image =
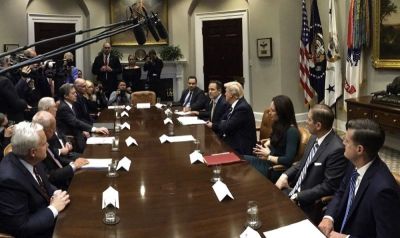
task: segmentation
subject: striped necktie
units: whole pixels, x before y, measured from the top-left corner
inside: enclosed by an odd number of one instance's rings
[[[213,98],[212,102],[212,106],[211,110],[210,121],[212,121],[214,113],[214,111],[216,106],[216,102]]]
[[[296,193],[300,188],[301,190],[301,184],[303,181],[307,173],[307,170],[314,156],[317,151],[319,146],[316,140],[314,144],[314,145],[310,152],[305,164],[295,185],[295,186],[291,192],[290,191],[289,196],[291,196]]]
[[[37,170],[36,166],[33,166],[34,175],[35,175],[37,181],[40,188],[40,191],[43,196],[44,196],[48,203],[50,203],[50,198],[48,194],[42,179],[40,175]]]
[[[47,151],[49,154],[51,158],[58,167],[61,168],[63,167],[61,163],[59,163],[61,162],[57,160],[54,155],[50,149],[49,147],[47,150]]]
[[[352,174],[350,180],[349,191],[347,205],[346,210],[342,223],[340,231],[341,234],[343,230],[348,218],[349,212],[351,208],[352,203],[354,199],[356,186],[356,182],[357,178],[359,175],[356,169],[352,172]]]
[[[184,102],[183,106],[186,107],[190,105],[190,103],[192,96],[192,91],[189,91],[189,92],[186,97]]]

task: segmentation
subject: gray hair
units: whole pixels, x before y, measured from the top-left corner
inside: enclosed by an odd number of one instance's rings
[[[29,154],[29,150],[38,146],[40,138],[38,134],[39,131],[43,130],[43,126],[37,123],[27,122],[28,121],[24,121],[17,124],[14,129],[12,139],[11,137],[12,150],[14,154],[21,156],[25,156]]]
[[[56,104],[54,99],[50,97],[44,97],[40,99],[38,103],[38,110],[41,111],[48,111],[50,107],[54,106]]]
[[[33,123],[37,123],[43,126],[44,129],[47,129],[51,127],[52,117],[54,118],[52,114],[46,111],[39,111],[33,116],[32,121]]]
[[[224,84],[224,86],[226,89],[228,91],[234,96],[238,98],[242,98],[244,95],[243,89],[242,85],[238,82],[234,81],[232,81]]]

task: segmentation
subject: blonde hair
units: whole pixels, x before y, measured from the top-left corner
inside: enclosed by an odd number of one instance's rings
[[[239,82],[233,81],[223,84],[227,92],[228,91],[234,96],[238,98],[242,98],[244,95],[243,89],[242,85]]]

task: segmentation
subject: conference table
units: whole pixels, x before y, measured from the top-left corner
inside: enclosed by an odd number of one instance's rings
[[[219,202],[211,186],[212,168],[202,163],[191,164],[189,158],[195,147],[193,142],[161,143],[158,137],[169,132],[168,127],[163,121],[166,117],[164,111],[155,107],[148,109],[132,108],[129,112],[129,117],[122,117],[122,122],[128,122],[131,126],[130,130],[124,129],[119,132],[119,151],[111,152],[111,145],[87,145],[82,157],[89,158],[106,158],[121,159],[125,156],[132,160],[130,171],[118,171],[119,177],[108,178],[106,170],[81,170],[76,173],[69,188],[71,202],[65,210],[58,215],[53,237],[169,237],[177,238],[200,237],[238,237],[245,229],[247,203],[251,200],[258,202],[259,216],[263,225],[258,229],[260,233],[306,219],[306,215],[267,179],[246,162],[222,165],[222,178],[235,199],[227,198]],[[204,125],[181,126],[174,115],[174,135],[191,135],[200,141],[201,152],[205,155],[233,151],[210,129]],[[106,225],[102,222],[104,215],[102,208],[102,194],[110,185],[119,192],[119,208],[116,215],[121,219],[117,225]],[[115,110],[106,109],[99,117],[98,122],[115,122]],[[130,136],[137,140],[138,146],[127,147],[124,140]]]

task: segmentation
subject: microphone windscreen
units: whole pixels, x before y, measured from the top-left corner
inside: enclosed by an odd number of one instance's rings
[[[154,23],[158,33],[160,37],[160,38],[165,39],[169,38],[168,37],[168,33],[167,31],[163,25],[157,14],[153,13],[152,13],[153,15]]]
[[[147,26],[154,39],[158,42],[160,39],[154,26],[154,22],[151,20],[153,19],[147,18]]]
[[[133,29],[133,32],[135,36],[136,40],[137,41],[139,45],[143,45],[146,41],[146,39],[144,31],[141,25],[138,24],[138,19],[136,18],[133,19],[133,24],[136,25]]]

